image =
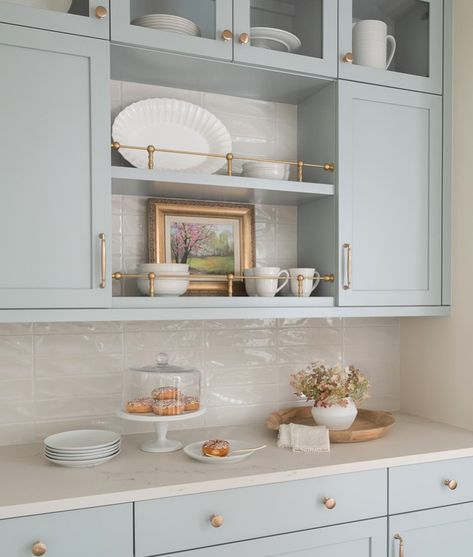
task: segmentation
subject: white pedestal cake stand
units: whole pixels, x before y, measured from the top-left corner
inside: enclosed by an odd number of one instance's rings
[[[151,452],[155,453],[176,451],[182,448],[183,445],[179,441],[167,439],[167,434],[170,422],[180,421],[199,417],[206,413],[206,408],[201,408],[200,410],[181,414],[173,416],[159,416],[152,414],[147,414],[129,413],[122,411],[118,412],[119,417],[128,420],[138,422],[150,422],[154,423],[156,438],[151,442],[144,443],[140,448],[146,452]]]

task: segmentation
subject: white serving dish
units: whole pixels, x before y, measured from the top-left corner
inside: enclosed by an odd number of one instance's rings
[[[48,448],[65,451],[76,451],[80,452],[84,450],[104,448],[115,444],[120,441],[121,437],[118,433],[105,430],[74,430],[51,435],[44,440],[44,443]]]
[[[123,145],[144,146],[152,145],[159,148],[208,153],[224,154],[231,152],[232,146],[230,134],[222,122],[211,113],[200,106],[181,100],[165,98],[153,98],[133,103],[120,112],[113,123],[112,132],[113,140]],[[226,162],[224,158],[168,153],[155,153],[155,169],[211,174],[218,171]],[[135,167],[148,168],[148,151],[120,149],[120,154]]]
[[[202,446],[205,440],[186,445],[183,450],[190,458],[208,464],[222,464],[235,463],[244,460],[253,454],[252,452],[235,454],[235,455],[230,454],[225,457],[209,457],[202,454]],[[238,450],[247,448],[252,445],[247,442],[236,440],[228,440],[231,450]]]
[[[283,50],[287,52],[294,52],[300,49],[302,45],[301,41],[297,36],[287,31],[281,29],[265,27],[254,27],[250,29],[251,45],[274,50]]]
[[[63,12],[68,12],[72,4],[72,0],[9,0],[9,3],[13,3],[40,9]]]
[[[138,266],[139,273],[147,273],[154,272],[157,276],[154,280],[154,286],[155,296],[170,297],[184,295],[188,288],[190,281],[189,266],[185,264],[142,264]],[[137,279],[137,286],[141,294],[149,296],[149,279]],[[170,276],[174,278],[166,278]]]
[[[187,19],[178,16],[162,14],[148,14],[134,19],[131,23],[137,25],[152,28],[158,30],[162,30],[186,34],[194,36],[201,36],[200,28],[193,22]]]
[[[242,166],[242,176],[265,179],[288,180],[289,176],[289,165],[281,163],[246,162]]]

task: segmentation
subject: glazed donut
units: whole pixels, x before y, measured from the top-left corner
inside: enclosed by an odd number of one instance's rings
[[[169,416],[181,414],[184,412],[184,404],[179,400],[159,400],[155,401],[152,407],[152,411],[156,414],[160,416]]]
[[[154,399],[148,397],[144,397],[128,401],[126,405],[126,412],[131,413],[151,413],[153,410]]]
[[[184,411],[187,412],[198,411],[200,408],[200,402],[198,397],[192,396],[185,396],[182,400],[184,404]]]
[[[230,451],[230,445],[229,441],[216,439],[214,440],[209,440],[204,442],[202,446],[202,453],[205,455],[224,457],[228,455]]]
[[[180,390],[178,388],[171,386],[162,387],[156,388],[152,391],[151,395],[153,399],[158,400],[172,400],[180,398],[181,394]]]

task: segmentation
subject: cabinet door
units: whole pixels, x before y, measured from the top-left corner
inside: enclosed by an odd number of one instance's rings
[[[339,304],[347,306],[441,305],[442,191],[442,101],[438,96],[341,81],[339,85],[339,285]]]
[[[235,43],[234,60],[248,64],[281,69],[310,74],[333,77],[337,75],[336,47],[337,37],[337,6],[335,0],[288,0],[284,1],[264,0],[238,0],[234,5],[234,23]],[[295,50],[288,52],[287,44]]]
[[[404,0],[400,3],[389,0],[339,0],[339,78],[427,92],[442,93],[443,37],[443,0]],[[386,50],[386,57],[383,52],[386,47],[384,40],[384,31],[395,38],[396,44],[394,56],[388,70],[379,66],[390,56],[390,46]],[[383,22],[387,25],[381,32],[366,29],[354,31],[354,25],[364,20],[375,20]]]
[[[111,287],[107,276],[102,289],[102,243],[98,235],[104,233],[109,240],[111,212],[109,74],[108,42],[9,25],[0,25],[0,72],[4,77],[0,91],[0,119],[2,126],[0,145],[2,179],[0,183],[0,258],[2,265],[0,276],[0,308],[37,308],[104,307],[111,305]]]
[[[281,535],[225,545],[221,545],[182,553],[184,557],[240,557],[245,555],[263,557],[313,557],[320,554],[324,557],[385,557],[386,551],[386,519],[381,518],[373,520],[353,523],[290,534]]]
[[[402,557],[401,549],[404,550],[404,557],[444,557],[448,555],[455,557],[471,557],[473,553],[473,503],[469,503],[400,515],[389,518],[390,525],[389,557]],[[402,538],[403,548],[401,548],[401,542],[398,537]]]
[[[105,39],[109,39],[109,0],[56,0],[52,1],[44,0],[27,1],[17,0],[0,0],[0,22],[36,28]]]
[[[142,46],[149,48],[212,58],[231,60],[233,52],[232,0],[121,0],[113,4],[111,35],[113,41],[128,44]],[[160,28],[146,27],[142,24],[155,25],[154,21],[139,19],[152,14],[162,14],[166,16],[175,16],[159,22]]]

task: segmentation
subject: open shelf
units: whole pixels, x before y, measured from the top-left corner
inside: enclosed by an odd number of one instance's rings
[[[269,204],[280,205],[297,205],[323,197],[329,197],[334,195],[334,186],[329,184],[289,181],[271,180],[214,174],[195,174],[113,166],[112,173],[113,193],[125,195],[158,196],[175,199],[185,199]]]

